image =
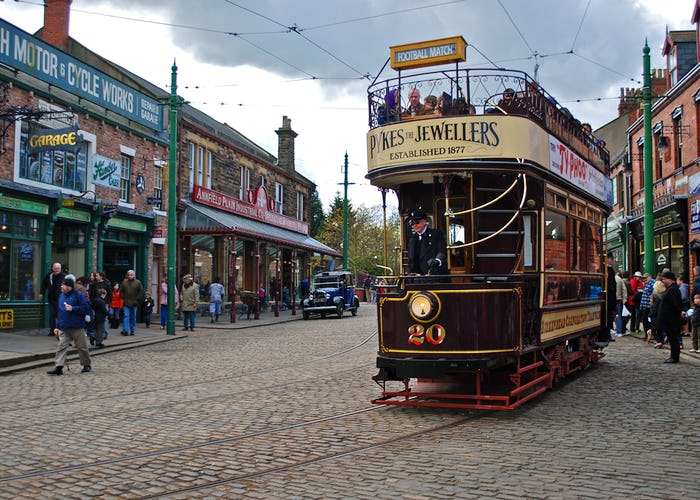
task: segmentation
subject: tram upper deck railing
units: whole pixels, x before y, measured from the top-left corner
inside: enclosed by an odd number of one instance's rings
[[[586,133],[576,118],[524,72],[508,70],[472,69],[456,69],[412,73],[408,76],[399,72],[396,77],[372,84],[368,89],[369,127],[374,128],[409,120],[472,115],[512,115],[525,117],[536,123],[570,147],[584,159],[606,175],[609,173],[609,152],[591,135]],[[414,88],[419,91],[422,104],[426,99],[435,103],[434,108],[417,114],[411,111],[410,95]]]

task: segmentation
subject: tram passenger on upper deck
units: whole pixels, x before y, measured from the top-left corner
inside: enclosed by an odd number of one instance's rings
[[[377,120],[379,125],[384,125],[384,124],[398,121],[401,113],[400,108],[400,99],[398,89],[393,89],[388,92],[384,103],[380,105],[377,110]]]
[[[438,98],[437,104],[437,108],[438,113],[444,116],[452,114],[452,98],[447,92],[443,92]]]
[[[429,115],[441,114],[437,106],[438,104],[438,100],[436,96],[432,95],[428,95],[425,99],[421,110],[419,115],[431,116]]]
[[[424,211],[414,210],[409,213],[408,221],[414,233],[409,240],[408,253],[408,272],[423,275],[443,275],[449,273],[447,266],[447,248],[445,239],[443,234],[437,229],[428,228],[428,218]]]
[[[506,88],[502,95],[502,99],[499,101],[498,106],[507,108],[511,106],[514,102],[515,96],[515,91],[511,88]]]
[[[419,115],[423,109],[423,105],[420,100],[420,93],[417,88],[413,87],[409,92],[409,105],[404,114],[405,117],[413,117]]]

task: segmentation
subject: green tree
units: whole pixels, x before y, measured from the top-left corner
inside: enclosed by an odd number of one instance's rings
[[[395,250],[399,244],[399,217],[396,211],[388,210],[386,230],[386,263],[384,254],[385,244],[383,214],[380,205],[368,208],[363,205],[356,209],[356,228],[349,237],[350,241],[349,252],[349,266],[360,278],[359,274],[384,275],[390,274],[388,270],[380,268],[377,264],[389,267],[396,273],[398,272],[397,261],[398,254]]]
[[[388,266],[397,274],[400,270],[401,253],[397,249],[400,243],[400,218],[397,209],[389,207],[387,211],[386,238],[386,263],[384,249],[384,224],[382,206],[367,207],[362,205],[356,208],[349,202],[348,207],[348,265],[358,280],[363,278],[367,273],[373,276],[390,274],[388,270],[380,268],[376,264]],[[343,247],[343,199],[339,192],[330,202],[319,231],[314,237],[322,243],[342,253]],[[342,266],[342,262],[340,258],[336,262],[337,267]]]
[[[325,217],[322,202],[316,189],[314,190],[309,201],[309,210],[310,232],[310,237],[315,238],[324,230],[325,222]]]
[[[330,203],[328,211],[326,215],[324,228],[316,238],[321,242],[342,253],[343,245],[344,205],[343,199],[337,191],[334,198]],[[354,232],[355,226],[355,214],[351,203],[348,203],[348,233]],[[352,246],[348,246],[349,251]]]

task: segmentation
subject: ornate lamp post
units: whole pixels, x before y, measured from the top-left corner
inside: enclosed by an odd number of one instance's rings
[[[177,67],[174,60],[172,68],[171,83],[171,93],[169,101],[170,111],[170,148],[168,186],[168,253],[167,257],[168,283],[167,289],[168,301],[167,335],[175,335],[175,299],[177,246],[177,216],[176,212],[177,202],[177,141],[178,111],[180,104],[177,94]]]
[[[237,277],[237,262],[238,256],[237,252],[235,248],[235,237],[231,244],[231,288],[231,298],[230,323],[236,323],[236,305],[237,283],[236,279]]]
[[[644,174],[644,272],[655,275],[654,258],[654,231],[653,208],[654,196],[653,173],[652,144],[652,114],[651,110],[652,98],[651,88],[650,49],[646,42],[643,51],[643,83],[644,139],[644,167],[643,165]]]
[[[279,261],[280,263],[279,254],[279,248],[277,248],[277,256],[275,259],[276,270],[275,287],[275,297],[274,314],[275,318],[279,316],[279,306],[280,288],[281,284],[279,278]]]

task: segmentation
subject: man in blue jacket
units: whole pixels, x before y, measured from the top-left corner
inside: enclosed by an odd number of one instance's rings
[[[91,361],[87,345],[85,330],[85,317],[90,309],[87,297],[75,289],[75,277],[67,274],[61,285],[61,291],[58,301],[56,328],[53,333],[58,336],[59,344],[55,360],[55,368],[47,373],[51,375],[62,375],[67,354],[73,340],[79,352],[80,361],[83,373],[91,372]]]

